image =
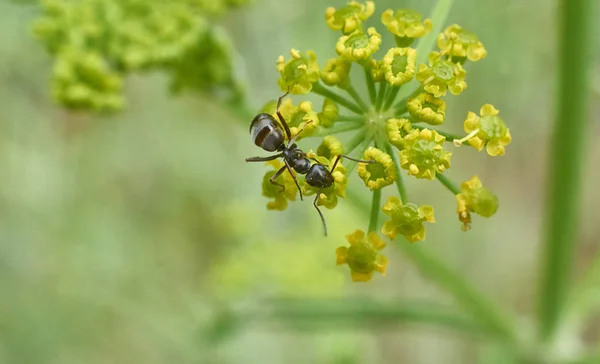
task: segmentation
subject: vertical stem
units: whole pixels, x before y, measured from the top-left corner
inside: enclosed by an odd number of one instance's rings
[[[369,225],[368,232],[376,231],[377,229],[378,218],[380,214],[381,200],[381,189],[376,189],[373,193],[372,203],[371,208],[370,220]]]
[[[397,170],[397,179],[396,184],[400,197],[401,201],[404,203],[408,202],[406,187],[403,180],[401,169],[398,157],[398,153],[394,150],[392,145],[388,142],[386,142],[386,151],[392,158],[394,163]]]
[[[387,111],[390,107],[396,98],[397,95],[400,90],[400,86],[391,86],[390,93],[389,91],[387,97],[386,95],[386,100],[383,107],[382,111]]]
[[[376,104],[376,111],[380,111],[382,106],[383,102],[386,92],[388,84],[387,82],[380,82],[380,85],[377,97]]]
[[[539,337],[547,342],[553,339],[563,313],[563,309],[567,300],[568,288],[571,282],[574,252],[576,247],[574,240],[578,237],[579,208],[582,167],[584,162],[586,142],[586,117],[588,97],[588,82],[591,0],[561,0],[558,10],[562,32],[558,56],[560,60],[557,98],[558,106],[548,171],[548,202],[545,224],[546,229],[539,302]]]
[[[370,65],[363,65],[366,79],[370,98],[371,104],[375,104],[376,100],[376,91],[374,81],[371,74],[370,69]]]

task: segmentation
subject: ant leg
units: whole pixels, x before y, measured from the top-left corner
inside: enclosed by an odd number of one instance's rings
[[[303,195],[300,187],[295,174],[293,171],[293,170],[286,160],[284,158],[284,161],[286,165],[285,167],[287,168],[293,179],[297,187],[300,197],[301,201],[303,201]]]
[[[291,131],[290,130],[289,126],[280,112],[279,109],[282,102],[283,98],[289,94],[289,87],[286,93],[279,97],[277,104],[276,110],[276,114],[277,114],[283,126],[287,136],[288,141],[292,139]]]
[[[374,160],[362,160],[353,158],[346,155],[345,155],[339,154],[341,155],[338,155],[331,169],[332,172],[335,168],[340,159],[343,157],[350,160],[361,163],[365,163],[370,164],[376,163],[376,161]]]
[[[281,187],[281,192],[285,191],[285,186],[274,181],[277,178],[286,170],[287,166],[283,166],[271,177],[269,181],[273,184],[278,186]]]
[[[326,238],[327,236],[327,228],[325,220],[322,213],[317,205],[317,202],[321,193],[321,191],[320,189],[317,193],[313,202],[313,205],[316,209],[320,216],[324,230],[324,234]]]
[[[292,138],[289,142],[290,145],[294,144],[294,143],[296,139],[305,128],[308,125],[314,122],[313,120],[308,120],[304,125]]]
[[[246,158],[245,161],[248,162],[257,162],[268,161],[276,159],[280,157],[281,157],[282,154],[278,154],[276,155],[264,157],[254,157]]]

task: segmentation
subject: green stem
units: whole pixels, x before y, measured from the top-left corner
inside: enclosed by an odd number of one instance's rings
[[[362,122],[364,123],[365,121],[365,117],[363,116],[353,116],[341,115],[335,120],[336,124],[338,122]]]
[[[393,103],[395,100],[397,95],[400,90],[400,86],[391,86],[390,90],[386,96],[386,100],[384,104],[382,109],[383,111],[387,111]]]
[[[467,281],[464,276],[449,267],[423,244],[411,244],[396,238],[397,245],[422,273],[426,277],[452,295],[457,303],[463,307],[464,311],[472,316],[481,326],[485,328],[497,338],[512,344],[516,340],[513,318],[508,315]],[[349,199],[357,210],[364,213],[368,208],[368,203],[364,197],[350,191],[351,195]]]
[[[367,148],[370,146],[372,139],[372,134],[365,133],[365,135],[361,143],[355,148],[353,149],[356,149],[356,153],[352,154],[351,156],[355,157],[362,156]],[[356,167],[357,163],[353,162],[347,167],[346,171],[346,175],[349,176],[351,175]]]
[[[386,82],[380,82],[380,85],[377,97],[376,104],[376,111],[380,111],[382,106],[387,89],[388,83]]]
[[[361,115],[364,113],[359,106],[355,104],[351,101],[339,95],[317,82],[313,84],[312,91],[320,95],[331,99],[341,105],[345,107],[349,110]]]
[[[403,180],[402,171],[399,161],[398,153],[394,150],[392,145],[387,141],[385,147],[387,153],[391,156],[396,168],[397,172],[397,179],[396,184],[398,192],[400,196],[401,201],[404,203],[408,202],[407,190]]]
[[[347,143],[346,144],[345,154],[350,154],[361,144],[366,141],[367,138],[366,133],[366,128],[365,128],[360,131]]]
[[[416,125],[412,122],[412,126],[418,130],[427,129],[434,131],[443,136],[446,138],[446,142],[450,142],[451,143],[456,139],[460,139],[464,138],[461,136],[446,132],[426,126],[420,125]],[[462,145],[471,145],[467,143],[466,143]]]
[[[577,246],[574,240],[578,238],[579,214],[579,203],[581,199],[581,180],[587,143],[586,128],[589,83],[588,74],[590,63],[590,38],[591,0],[562,0],[559,13],[562,32],[558,56],[560,60],[560,70],[557,89],[559,93],[557,97],[558,107],[555,118],[554,138],[550,152],[548,174],[548,205],[546,209],[545,224],[546,228],[539,301],[539,336],[544,341],[551,341],[559,325],[568,296],[572,276],[574,252]]]
[[[460,193],[461,193],[461,189],[455,184],[451,181],[445,176],[442,174],[438,173],[437,172],[436,177],[442,184],[443,185],[454,194],[456,195]]]
[[[343,89],[350,95],[363,111],[365,114],[368,110],[368,108],[360,96],[352,85],[348,85]]]
[[[365,124],[355,122],[351,123],[349,122],[338,125],[335,125],[330,128],[322,128],[317,134],[311,135],[315,137],[320,137],[328,135],[332,135],[346,132],[363,128]]]
[[[368,324],[379,328],[388,324],[395,328],[400,323],[430,324],[471,333],[478,337],[486,331],[470,318],[460,313],[441,305],[427,302],[407,302],[381,303],[376,301],[360,299],[349,300],[319,299],[310,300],[306,299],[301,300],[282,299],[263,305],[264,309],[238,314],[243,318],[236,321],[241,322],[257,322],[272,321],[276,323],[291,324],[295,327],[299,325],[306,327],[324,327],[328,329],[337,328],[342,329],[346,327],[363,327]]]
[[[376,231],[377,230],[378,218],[380,214],[381,202],[381,189],[376,189],[373,193],[372,203],[371,208],[371,212],[369,225],[368,232]]]
[[[366,80],[371,104],[375,104],[376,98],[376,92],[375,85],[370,69],[371,66],[369,64],[365,64],[363,63],[362,65],[364,69],[365,75]]]
[[[474,287],[460,274],[448,267],[437,257],[434,254],[423,247],[410,244],[403,240],[396,239],[398,245],[410,260],[414,262],[421,271],[423,275],[430,278],[437,284],[450,293],[463,308],[477,320],[480,324],[496,334],[497,337],[507,341],[511,341],[515,339],[515,332],[512,323],[512,319],[508,316],[490,300],[483,295]]]

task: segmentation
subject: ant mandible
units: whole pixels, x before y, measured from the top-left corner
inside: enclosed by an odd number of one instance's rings
[[[313,158],[314,163],[311,162],[306,153],[301,150],[295,143],[297,137],[312,120],[308,121],[293,137],[287,123],[279,110],[283,98],[288,95],[289,91],[278,98],[276,113],[284,129],[283,131],[272,115],[267,113],[260,113],[253,118],[249,129],[253,142],[264,150],[270,152],[280,152],[271,156],[246,158],[246,162],[258,162],[274,160],[281,157],[285,164],[270,179],[270,183],[278,186],[285,190],[285,186],[275,181],[287,168],[298,189],[302,201],[303,195],[294,172],[306,175],[305,180],[308,185],[318,188],[313,204],[320,216],[326,237],[327,229],[324,217],[317,204],[318,199],[322,189],[330,187],[335,182],[331,172],[342,157],[356,162],[367,163],[376,163],[372,160],[358,160],[342,154],[337,156],[331,170]],[[289,142],[285,143],[286,137]]]

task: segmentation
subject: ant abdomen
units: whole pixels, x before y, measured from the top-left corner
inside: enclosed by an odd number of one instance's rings
[[[254,117],[250,126],[250,131],[251,137],[254,143],[266,151],[272,152],[280,149],[284,145],[285,139],[284,133],[272,115],[265,113],[260,113]]]

